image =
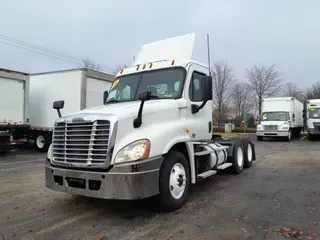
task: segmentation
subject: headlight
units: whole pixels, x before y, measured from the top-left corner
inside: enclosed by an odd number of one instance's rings
[[[281,127],[283,128],[280,129],[287,130],[289,129],[289,126],[285,126],[287,125]]]
[[[263,129],[261,125],[258,125],[257,128],[257,130],[263,130]]]
[[[144,140],[139,140],[132,143],[126,146],[120,150],[117,154],[115,158],[115,163],[119,163],[124,162],[133,161],[145,159],[149,157],[150,149],[150,141],[146,139],[142,139]]]
[[[47,152],[47,159],[53,160],[52,159],[52,154],[53,156],[52,149],[52,144],[50,144],[50,145]]]

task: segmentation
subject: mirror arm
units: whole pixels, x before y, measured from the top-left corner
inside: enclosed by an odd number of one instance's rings
[[[204,100],[200,106],[196,105],[197,104],[192,104],[191,107],[192,114],[195,114],[196,113],[204,107],[208,100]]]
[[[139,108],[138,115],[136,119],[134,119],[133,124],[134,128],[139,128],[142,124],[142,113],[145,100],[142,100]]]
[[[57,109],[58,116],[59,118],[63,116],[62,115],[60,109]]]

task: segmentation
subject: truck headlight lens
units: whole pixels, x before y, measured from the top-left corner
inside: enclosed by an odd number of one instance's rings
[[[288,130],[289,128],[289,126],[282,126],[283,131],[284,130]]]
[[[139,140],[132,143],[126,146],[120,150],[117,154],[115,158],[115,162],[118,163],[132,161],[140,160],[145,159],[149,157],[150,149],[150,141],[146,139],[142,139],[144,140]]]
[[[52,150],[52,144],[50,144],[50,145],[47,152],[47,159],[52,160],[53,153]]]
[[[263,130],[263,129],[261,125],[258,125],[257,128],[257,130]]]

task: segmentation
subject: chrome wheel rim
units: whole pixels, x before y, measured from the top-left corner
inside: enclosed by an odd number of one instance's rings
[[[176,199],[180,199],[184,193],[185,191],[187,178],[186,180],[186,172],[184,166],[180,163],[176,163],[171,170],[170,175],[169,187],[172,197]]]

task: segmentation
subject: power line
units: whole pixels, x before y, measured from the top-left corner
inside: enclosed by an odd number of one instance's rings
[[[46,48],[38,46],[34,44],[28,43],[24,41],[20,40],[0,34],[0,38],[4,39],[8,41],[12,41],[19,44],[23,45],[40,50],[46,52],[61,56],[67,58],[78,61],[82,61],[82,59],[75,57],[62,53]]]
[[[61,58],[54,56],[39,52],[29,49],[19,46],[12,44],[6,42],[0,41],[0,43],[6,44],[12,46],[22,49],[32,52],[36,53],[50,57],[55,58],[57,59],[66,61],[71,62],[77,64],[82,64],[79,62],[77,62]]]
[[[70,55],[55,51],[51,49],[46,48],[33,44],[14,38],[1,34],[0,33],[0,38],[6,41],[13,42],[17,44],[25,46],[25,47],[18,46],[14,44],[6,42],[0,41],[0,43],[6,44],[12,46],[22,49],[39,54],[57,59],[66,61],[74,63],[78,65],[79,67],[79,63],[81,66],[84,60],[80,58],[74,57]],[[114,69],[101,64],[99,64],[101,67],[106,69],[112,72],[114,71]],[[35,50],[39,50],[43,52],[35,51]],[[30,50],[32,49],[36,49],[34,50]]]

